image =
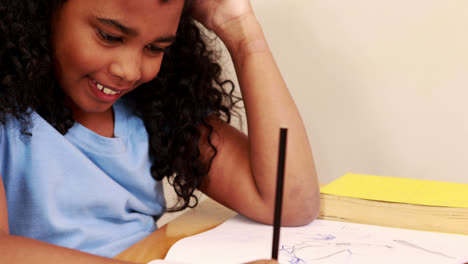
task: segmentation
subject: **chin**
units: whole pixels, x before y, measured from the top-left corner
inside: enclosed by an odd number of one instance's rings
[[[73,112],[80,112],[84,114],[95,114],[104,113],[110,110],[113,104],[114,103],[88,103],[86,104],[76,104],[73,108]]]

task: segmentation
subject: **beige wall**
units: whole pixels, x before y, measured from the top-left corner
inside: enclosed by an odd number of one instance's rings
[[[283,74],[302,114],[307,127],[321,182],[329,182],[348,172],[451,181],[468,183],[468,1],[442,0],[406,0],[386,1],[364,0],[341,1],[321,0],[251,0],[256,13],[263,26],[271,47]]]

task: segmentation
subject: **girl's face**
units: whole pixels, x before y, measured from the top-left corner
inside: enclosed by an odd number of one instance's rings
[[[140,85],[153,79],[159,72],[165,49],[175,40],[176,32],[184,4],[184,0],[68,0],[55,11],[52,26],[52,41],[57,78],[63,90],[67,96],[74,112],[79,111],[83,113],[99,113],[107,111],[116,100]]]

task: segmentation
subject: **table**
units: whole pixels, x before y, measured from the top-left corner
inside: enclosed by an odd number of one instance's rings
[[[215,227],[237,214],[237,213],[225,207],[211,199],[207,198],[199,204],[196,208],[187,210],[185,213],[158,229],[150,235],[138,242],[115,257],[115,259],[137,262],[146,263],[155,259],[163,259],[166,255],[172,245],[180,239],[206,231]]]
[[[392,209],[388,205],[382,206],[381,202],[366,200],[355,201],[345,198],[331,199],[325,195],[321,195],[321,201],[319,219],[323,219],[339,221],[369,224],[429,231],[447,232],[444,224],[459,227],[459,231],[463,231],[462,228],[466,222],[468,214],[468,208],[458,209],[453,215],[458,217],[449,217],[452,213],[450,208],[432,208],[429,206],[419,206],[404,204],[394,204]],[[147,237],[138,242],[115,257],[117,259],[136,262],[146,263],[155,259],[164,259],[171,246],[180,239],[206,231],[215,227],[237,214],[237,213],[223,206],[211,199],[208,198],[203,201],[195,208],[189,210],[182,215],[160,228]],[[336,216],[343,212],[349,211],[350,206],[354,203],[362,204],[363,211],[355,217],[348,217],[342,218]],[[447,215],[447,221],[441,225],[432,225],[434,221],[430,219],[431,214],[440,214]],[[367,214],[371,209],[374,214]],[[462,232],[455,232],[453,233],[466,234]],[[429,213],[425,212],[429,209]]]

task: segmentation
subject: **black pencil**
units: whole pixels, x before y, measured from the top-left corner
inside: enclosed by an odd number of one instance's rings
[[[286,146],[287,142],[287,128],[280,128],[279,151],[278,159],[277,178],[275,199],[274,224],[273,225],[273,236],[272,255],[272,259],[278,260],[279,241],[281,221],[282,202],[283,194],[284,173],[285,167]]]

